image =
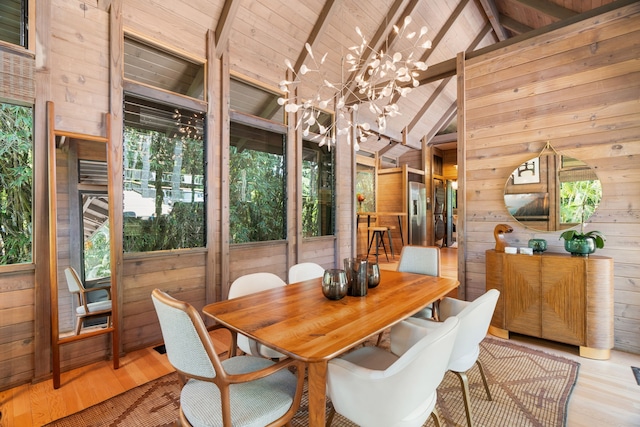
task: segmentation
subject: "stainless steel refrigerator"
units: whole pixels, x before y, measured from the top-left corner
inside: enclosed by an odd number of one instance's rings
[[[409,206],[408,207],[408,236],[409,244],[416,245],[426,246],[427,242],[427,218],[426,214],[427,210],[427,203],[426,188],[423,183],[415,182],[409,182],[408,189],[409,194],[408,199]]]

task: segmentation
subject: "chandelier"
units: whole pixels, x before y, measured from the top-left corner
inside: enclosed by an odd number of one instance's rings
[[[308,136],[313,128],[320,137],[320,146],[326,144],[335,145],[336,135],[347,135],[347,142],[351,142],[351,130],[355,130],[356,140],[354,144],[355,151],[373,133],[370,122],[358,116],[359,110],[365,108],[375,117],[378,134],[383,133],[387,125],[387,119],[401,115],[396,100],[405,96],[415,87],[419,86],[418,73],[427,69],[426,63],[414,57],[418,49],[431,49],[431,41],[426,38],[427,28],[423,26],[419,32],[409,31],[408,27],[412,20],[408,15],[400,29],[396,24],[392,27],[398,38],[409,40],[409,47],[393,53],[384,50],[376,51],[371,47],[359,27],[354,28],[361,40],[361,44],[348,48],[349,53],[341,58],[341,82],[331,82],[322,67],[327,57],[327,52],[318,60],[315,56],[310,45],[306,42],[305,47],[312,62],[312,67],[304,64],[296,71],[290,60],[286,58],[285,63],[293,75],[293,79],[280,81],[280,89],[286,94],[277,101],[289,113],[299,113],[295,128],[302,128],[303,136]],[[295,87],[304,82],[305,77],[321,82],[316,87],[315,94],[308,98],[296,96]],[[333,123],[327,126],[322,125],[318,119],[323,109],[327,108],[332,102],[337,116]],[[345,72],[350,76],[345,80]]]

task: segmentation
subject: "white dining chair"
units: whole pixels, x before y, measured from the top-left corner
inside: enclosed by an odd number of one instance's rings
[[[440,248],[435,246],[418,246],[411,245],[403,247],[397,269],[397,271],[421,274],[432,276],[440,276],[441,268]],[[430,318],[434,317],[433,305],[426,307],[414,315],[414,317],[426,318]]]
[[[414,427],[422,426],[431,414],[436,426],[440,426],[440,420],[436,409],[437,389],[445,374],[458,329],[458,319],[453,317],[446,321],[436,333],[427,334],[423,327],[404,322],[393,327],[397,336],[404,338],[391,343],[391,351],[374,346],[361,347],[343,356],[329,361],[327,375],[327,391],[335,411],[360,426],[367,427]],[[327,425],[331,423],[335,412],[330,412]]]
[[[291,358],[277,363],[260,357],[248,356],[235,356],[220,360],[204,323],[196,309],[188,303],[175,299],[156,288],[152,293],[152,300],[157,313],[169,361],[179,374],[181,386],[179,401],[179,418],[182,426],[286,426],[298,410],[303,390],[305,369],[302,363]]]
[[[497,302],[500,293],[497,289],[492,289],[471,302],[446,297],[439,303],[440,319],[445,321],[450,318],[457,317],[460,323],[458,334],[447,369],[457,374],[461,384],[468,427],[473,427],[472,419],[468,378],[466,373],[475,363],[478,367],[489,402],[492,398],[484,370],[479,359],[480,343],[486,336]],[[425,328],[430,335],[445,325],[441,322],[410,317],[404,321]],[[391,341],[401,342],[409,340],[405,337],[399,335],[392,329],[391,334]],[[402,345],[409,345],[406,342]]]
[[[294,265],[290,267],[288,274],[289,283],[295,283],[312,279],[317,278],[323,277],[325,269],[317,263],[309,262],[302,262]]]
[[[229,290],[228,299],[231,299],[254,293],[288,285],[280,277],[272,273],[266,272],[259,272],[241,276],[234,280]],[[284,354],[265,346],[239,333],[237,339],[237,345],[241,350],[247,354],[255,356],[260,356],[271,359],[281,359],[286,357]]]
[[[440,248],[435,246],[423,246],[409,245],[403,247],[401,253],[396,271],[435,276],[440,276],[441,266]],[[431,304],[412,315],[415,317],[429,319],[434,317],[435,313],[433,304]],[[377,345],[381,344],[383,337],[383,333],[379,333]]]

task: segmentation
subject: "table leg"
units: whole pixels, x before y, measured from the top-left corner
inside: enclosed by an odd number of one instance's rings
[[[308,390],[309,412],[309,427],[325,427],[326,403],[326,386],[327,364],[326,360],[321,362],[309,363],[308,366]]]

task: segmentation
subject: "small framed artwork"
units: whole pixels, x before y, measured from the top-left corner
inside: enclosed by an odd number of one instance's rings
[[[540,170],[539,157],[534,158],[530,159],[523,163],[513,171],[512,175],[513,179],[513,184],[517,185],[524,184],[531,184],[540,183]]]

